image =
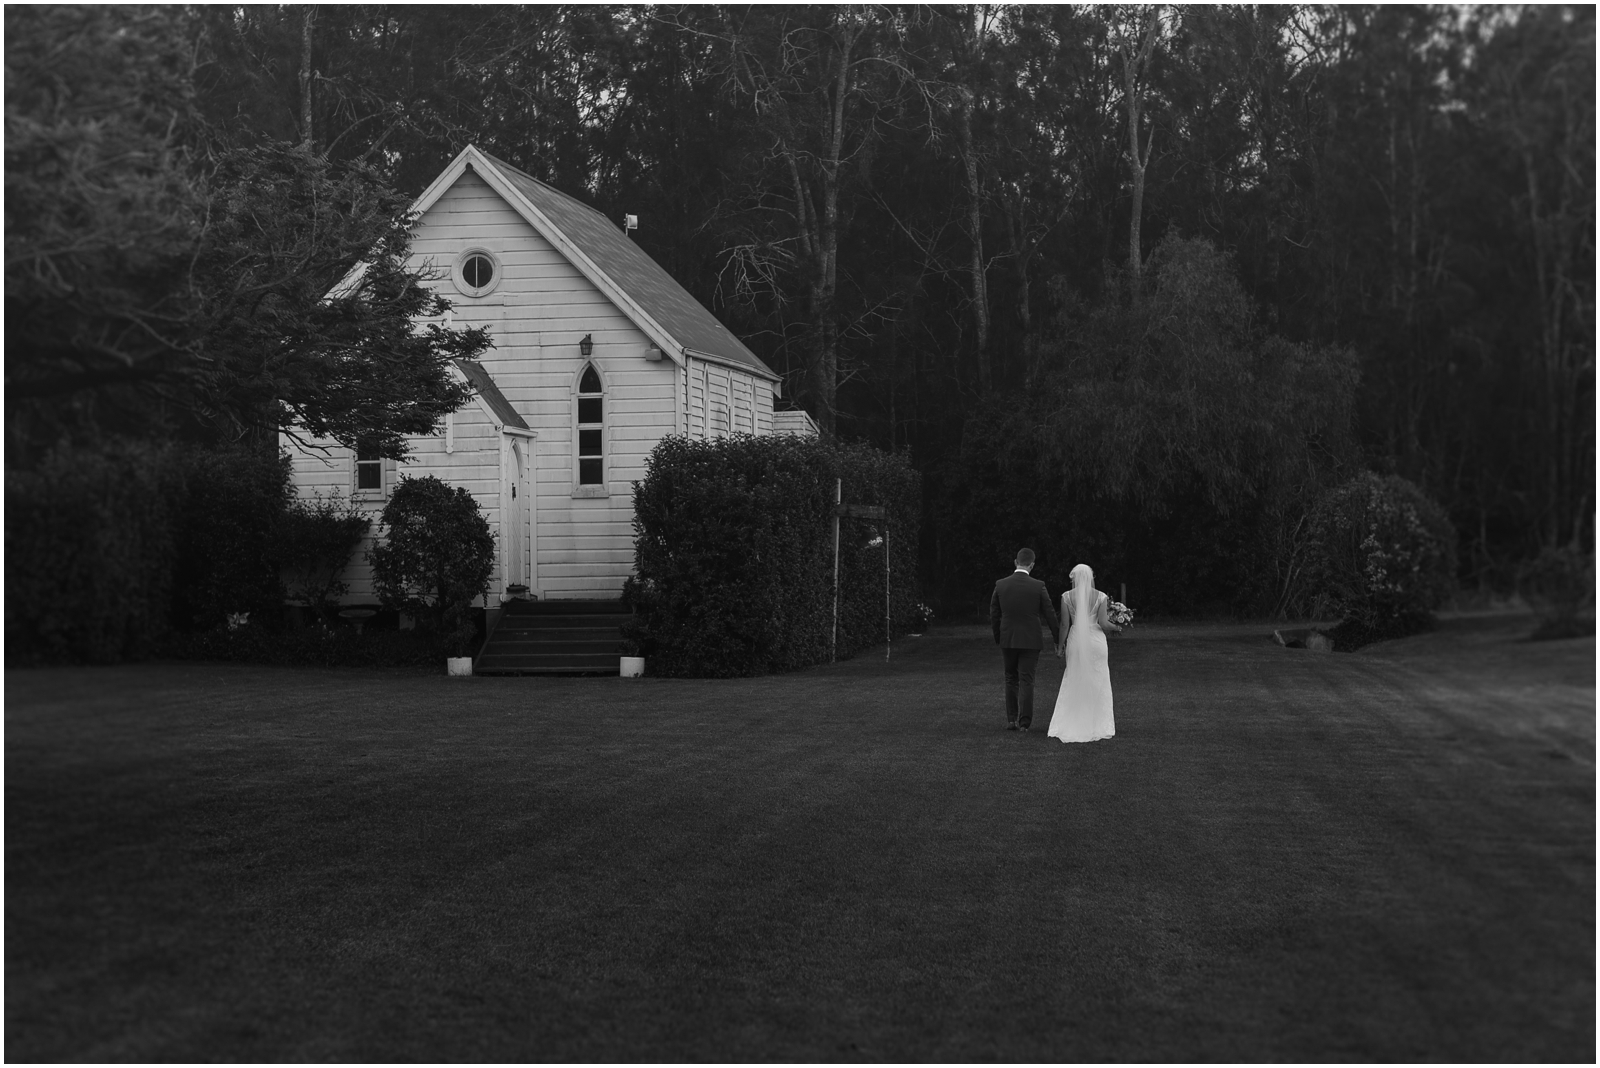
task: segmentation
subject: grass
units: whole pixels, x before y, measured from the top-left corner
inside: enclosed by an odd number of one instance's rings
[[[983,627],[946,628],[834,667],[750,680],[503,679],[205,664],[8,672],[6,719],[6,1057],[10,1060],[1305,1060],[1594,1060],[1594,639],[1527,644],[1529,621],[1486,616],[1348,655],[1278,649],[1265,626],[1146,626],[1112,642],[1119,736],[1087,746],[1004,732],[999,659]],[[1046,658],[1040,691],[1053,697],[1060,664]]]

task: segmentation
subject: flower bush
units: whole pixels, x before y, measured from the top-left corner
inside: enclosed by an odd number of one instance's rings
[[[1433,612],[1455,588],[1455,532],[1443,510],[1415,485],[1399,477],[1365,473],[1329,491],[1315,506],[1310,523],[1308,581],[1327,609],[1342,617],[1341,631],[1335,634],[1336,644],[1348,648],[1379,639],[1412,633],[1430,626]]]

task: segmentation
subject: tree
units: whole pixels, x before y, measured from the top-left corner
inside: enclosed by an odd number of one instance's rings
[[[448,308],[407,261],[406,200],[359,164],[342,166],[287,144],[229,145],[205,127],[195,112],[188,59],[192,26],[165,8],[23,8],[7,12],[7,397],[14,433],[49,439],[72,429],[104,425],[104,401],[115,400],[132,427],[147,432],[173,414],[227,440],[282,429],[328,435],[345,445],[371,444],[390,457],[404,454],[404,435],[426,433],[470,394],[449,375],[449,360],[475,356],[488,345],[486,334],[413,325]],[[359,263],[352,282],[331,296],[328,291]]]
[[[107,415],[104,409],[129,407],[104,387],[164,380],[190,360],[181,326],[189,312],[188,271],[204,225],[204,195],[185,141],[193,122],[183,19],[171,10],[103,7],[8,7],[6,14],[6,379],[10,436],[14,447],[27,435],[30,413],[69,425]],[[54,413],[28,412],[36,398],[68,395],[91,387],[103,389],[99,413],[84,397]]]
[[[750,161],[753,172],[739,211],[747,237],[732,247],[747,269],[764,276],[796,270],[803,281],[809,322],[808,385],[820,427],[831,434],[836,428],[840,374],[839,246],[852,218],[846,196],[852,170],[860,168],[874,140],[876,120],[890,89],[876,74],[878,15],[870,9],[854,7],[757,8],[723,16],[709,27],[683,25],[687,31],[714,35],[724,46],[727,89],[750,108],[764,144]]]
[[[1529,356],[1528,433],[1540,453],[1526,488],[1538,496],[1537,536],[1541,548],[1580,547],[1592,517],[1594,469],[1594,271],[1595,198],[1594,9],[1534,8],[1511,25],[1494,27],[1482,13],[1473,28],[1482,43],[1469,88],[1479,106],[1478,131],[1513,162],[1501,210],[1512,216],[1516,260],[1523,269],[1523,288],[1531,288],[1533,320],[1522,346]]]
[[[1294,343],[1264,330],[1227,257],[1203,240],[1168,235],[1150,255],[1144,300],[1135,306],[1113,287],[1097,304],[1068,308],[1043,334],[1034,393],[981,409],[966,428],[951,507],[964,513],[961,536],[980,553],[961,564],[979,573],[997,563],[998,540],[1045,545],[1051,558],[1094,555],[1106,577],[1121,575],[1156,610],[1191,610],[1212,600],[1241,610],[1281,610],[1295,580],[1306,515],[1324,487],[1348,472],[1356,460],[1350,432],[1356,377],[1353,354],[1343,349]]]
[[[1128,273],[1133,297],[1137,301],[1141,293],[1140,279],[1143,261],[1141,231],[1146,175],[1154,145],[1154,125],[1145,135],[1142,149],[1140,143],[1144,104],[1143,98],[1155,47],[1163,32],[1163,16],[1159,6],[1141,6],[1123,13],[1118,29],[1117,44],[1123,67],[1123,102],[1126,114],[1128,146],[1126,157],[1130,174],[1131,198],[1128,250]]]
[[[1127,498],[1157,515],[1182,489],[1194,492],[1223,514],[1275,489],[1321,457],[1348,460],[1347,434],[1356,377],[1350,352],[1297,344],[1264,332],[1256,321],[1257,310],[1238,282],[1230,259],[1205,241],[1168,234],[1150,256],[1147,299],[1139,306],[1123,306],[1112,295],[1080,316],[1065,318],[1045,355],[1049,372],[1041,392],[1048,415],[1042,445],[1064,485],[1084,483],[1106,498]]]
[[[281,430],[292,436],[326,436],[347,446],[366,445],[391,458],[405,456],[405,435],[426,435],[471,395],[451,373],[451,360],[477,357],[489,344],[483,330],[451,330],[435,322],[418,328],[418,319],[442,317],[450,303],[424,284],[430,279],[408,263],[410,233],[404,222],[408,199],[380,184],[371,173],[355,166],[337,167],[292,145],[269,145],[222,153],[212,174],[212,219],[196,261],[195,327],[198,338],[194,396],[207,421],[232,433]],[[334,288],[348,270],[349,281]]]

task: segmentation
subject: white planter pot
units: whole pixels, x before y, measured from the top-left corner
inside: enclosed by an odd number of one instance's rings
[[[469,676],[473,674],[471,657],[452,657],[447,659],[447,673],[451,676]]]
[[[636,657],[622,656],[620,660],[620,677],[640,677],[644,675],[645,661],[644,657]]]

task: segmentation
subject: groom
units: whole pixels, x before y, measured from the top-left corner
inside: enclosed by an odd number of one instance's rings
[[[1043,645],[1040,618],[1047,620],[1058,645],[1060,640],[1060,625],[1044,582],[1030,578],[1036,555],[1030,548],[1021,548],[1017,554],[1014,573],[996,583],[990,606],[991,623],[996,643],[1001,646],[1004,660],[1007,730],[1029,731],[1033,716],[1034,676]]]

